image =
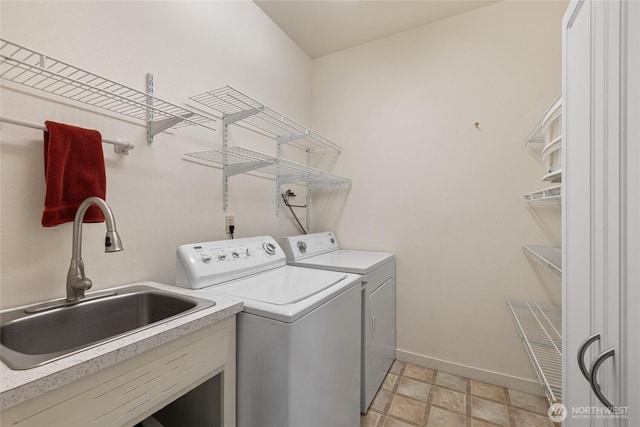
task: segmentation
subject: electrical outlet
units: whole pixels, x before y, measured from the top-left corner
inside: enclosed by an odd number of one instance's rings
[[[230,228],[230,226],[234,226],[234,216],[225,216],[225,231],[228,235],[229,234],[231,233]]]

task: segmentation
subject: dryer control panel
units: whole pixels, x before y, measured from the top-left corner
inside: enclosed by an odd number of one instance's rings
[[[281,240],[282,246],[288,260],[293,261],[300,260],[312,256],[318,255],[339,249],[339,245],[333,232],[322,232],[303,235],[285,237]]]
[[[286,265],[286,258],[283,251],[272,237],[268,236],[246,238],[197,243],[182,245],[177,249],[176,286],[195,289],[212,286]]]

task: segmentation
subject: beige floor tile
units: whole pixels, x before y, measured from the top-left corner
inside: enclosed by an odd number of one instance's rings
[[[363,427],[376,427],[382,415],[378,413],[373,411],[369,410],[366,415],[361,415],[360,420],[360,426]]]
[[[458,376],[442,372],[438,372],[436,378],[436,385],[456,390],[466,394],[467,391],[467,384],[469,380]]]
[[[493,427],[496,425],[494,424],[490,424],[486,422],[475,419],[472,419],[471,422],[471,427]]]
[[[382,424],[382,427],[414,427],[414,425],[412,424],[408,424],[400,420],[390,417],[385,417],[385,418]]]
[[[547,416],[536,414],[515,408],[510,408],[510,414],[512,423],[511,425],[515,427],[553,427],[553,424],[547,414]]]
[[[394,361],[380,389],[376,395],[367,414],[361,417],[361,427],[415,427],[419,426],[436,427],[442,426],[447,427],[463,426],[480,427],[556,427],[547,416],[548,402],[544,397],[507,389],[491,384],[433,370],[404,362]]]
[[[539,414],[546,415],[548,410],[549,406],[548,400],[544,397],[531,394],[509,389],[508,392],[512,407],[513,406],[529,410],[535,412]]]
[[[380,412],[384,412],[393,395],[391,392],[384,390],[379,390],[371,403],[370,408],[376,410]]]
[[[479,398],[475,397],[471,397],[471,413],[472,417],[480,418],[480,419],[498,424],[502,426],[509,426],[509,418],[506,405],[482,399]]]
[[[426,403],[427,402],[430,388],[429,384],[419,381],[414,380],[410,378],[402,377],[400,381],[399,385],[397,389],[397,393],[422,401]]]
[[[426,404],[398,395],[394,395],[388,414],[394,417],[411,422],[419,424],[422,423],[426,407]]]
[[[433,370],[419,366],[407,363],[405,369],[404,376],[408,377],[422,381],[431,383],[433,378],[434,372]]]
[[[427,427],[466,427],[468,418],[466,416],[435,407],[431,407],[427,424]]]
[[[434,390],[433,398],[431,403],[459,413],[466,414],[466,395],[455,391],[437,387]]]
[[[504,388],[494,385],[478,381],[471,380],[471,393],[474,395],[491,400],[497,401],[502,403],[506,403]]]
[[[392,373],[388,373],[385,378],[381,386],[381,389],[385,390],[392,391],[394,387],[398,377],[397,375]]]
[[[390,373],[393,373],[397,375],[400,375],[407,364],[406,362],[398,361],[399,360],[394,360],[389,370]]]

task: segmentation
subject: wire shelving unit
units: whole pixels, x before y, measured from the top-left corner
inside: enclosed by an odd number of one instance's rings
[[[549,246],[527,245],[523,245],[523,252],[545,268],[559,277],[562,277],[562,270],[561,249]]]
[[[302,125],[243,93],[229,86],[191,96],[190,99],[198,103],[223,114],[225,126],[234,123],[247,125],[251,129],[258,130],[264,132],[274,139],[278,144],[289,144],[305,150],[331,150],[339,154],[341,151],[341,147]]]
[[[535,370],[541,384],[550,403],[560,402],[562,398],[562,346],[561,325],[561,311],[560,307],[532,302],[517,302],[506,300],[522,342]]]
[[[191,100],[222,115],[223,125],[223,146],[221,150],[196,153],[188,153],[184,155],[204,161],[221,164],[223,168],[223,209],[228,209],[228,178],[236,174],[254,170],[276,176],[275,203],[277,216],[280,208],[280,185],[293,182],[302,182],[307,184],[306,205],[306,226],[310,228],[310,192],[315,189],[337,186],[350,183],[350,179],[334,175],[311,164],[313,153],[320,153],[319,158],[324,160],[329,152],[329,171],[333,166],[341,153],[341,147],[333,142],[249,96],[229,86],[190,96]],[[229,147],[228,127],[233,123],[272,139],[275,143],[275,157],[238,147]],[[306,151],[306,165],[289,161],[281,156],[281,147],[284,144]]]
[[[221,149],[190,153],[184,155],[200,162],[224,168],[224,174],[225,178],[254,171],[273,176],[276,180],[278,189],[282,184],[293,183],[307,183],[309,190],[312,190],[344,184],[350,182],[349,179],[296,162],[240,147],[229,147]],[[226,200],[227,194],[225,191],[225,205],[229,202]]]
[[[140,91],[83,69],[4,39],[0,39],[0,76],[3,80],[52,94],[83,104],[102,109],[146,122],[149,143],[153,140],[153,136],[169,128],[176,128],[193,125],[201,126],[211,130],[216,130],[213,126],[215,119],[158,98],[153,95],[153,77],[147,74],[147,92]]]
[[[561,185],[552,187],[536,191],[525,195],[524,197],[526,201],[532,202],[536,201],[551,202],[561,202]]]
[[[562,95],[559,94],[535,125],[524,140],[525,145],[531,143],[545,143],[545,137],[544,132],[548,124],[554,120],[561,113]]]

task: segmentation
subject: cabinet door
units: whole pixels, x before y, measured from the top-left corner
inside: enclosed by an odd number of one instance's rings
[[[637,336],[638,332],[637,313],[639,300],[630,300],[628,296],[637,295],[638,277],[638,182],[637,92],[638,22],[637,1],[578,1],[571,3],[563,21],[563,82],[564,108],[563,221],[563,345],[564,402],[568,412],[567,426],[632,425],[639,420],[636,408],[630,407],[626,417],[602,416],[603,401],[595,395],[598,391],[617,411],[628,406],[632,397],[629,392],[632,383],[638,383],[627,376],[634,370],[637,374]],[[596,372],[592,387],[579,368],[578,354],[585,338],[599,334],[584,352],[584,373]],[[598,357],[602,362],[597,369],[590,364]]]
[[[621,311],[624,337],[621,350],[623,357],[621,370],[623,369],[621,405],[629,408],[627,426],[640,426],[640,1],[630,1],[624,4],[623,14],[624,18],[623,22],[626,35],[624,42],[624,63],[623,74],[626,78],[626,96],[623,109],[626,119],[623,128],[623,134],[626,138],[623,155],[628,160],[623,177],[625,181],[625,210],[624,215],[626,238],[623,242],[625,274],[623,278],[625,287],[621,297],[624,303]]]

